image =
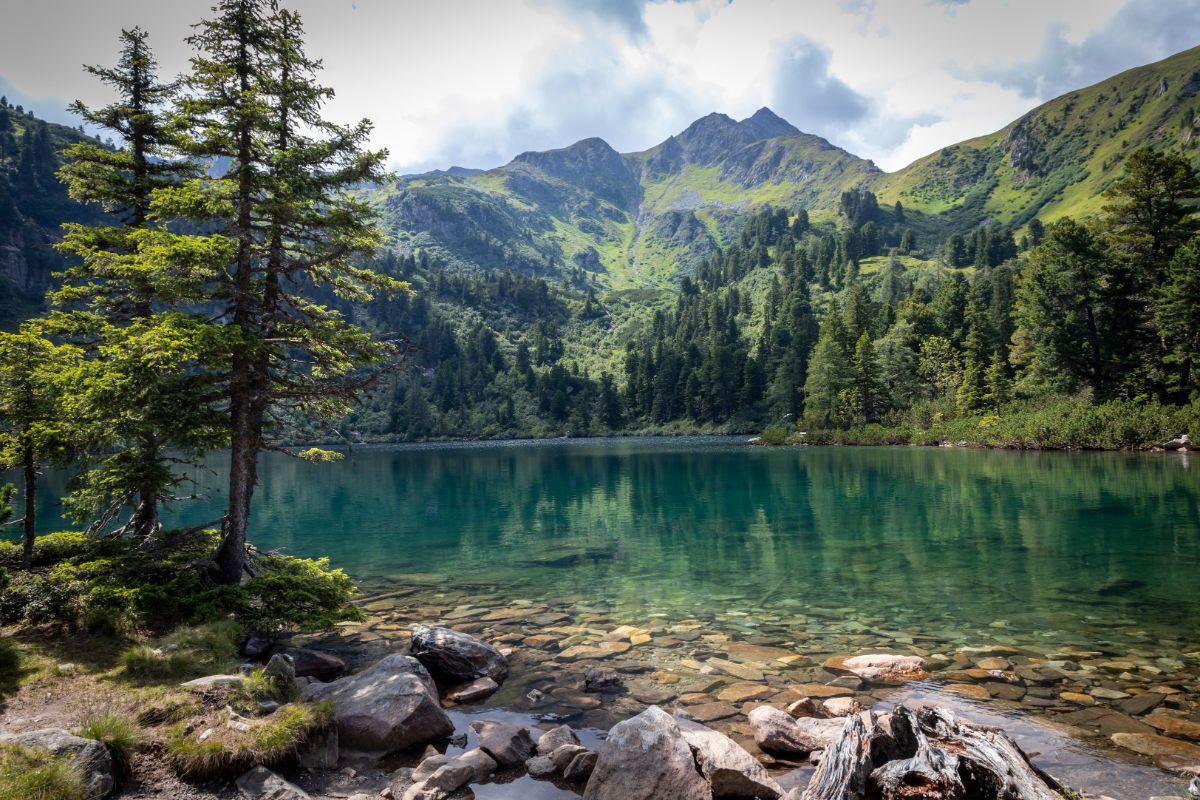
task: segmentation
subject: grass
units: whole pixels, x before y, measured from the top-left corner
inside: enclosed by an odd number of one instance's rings
[[[111,712],[106,712],[88,718],[80,729],[75,732],[78,736],[99,741],[107,747],[112,758],[117,774],[122,775],[129,774],[133,754],[141,744],[142,734],[136,722],[123,715]]]
[[[288,702],[295,699],[297,694],[295,683],[284,678],[268,674],[262,669],[256,669],[244,677],[243,683],[236,691],[240,699],[249,704],[256,704],[267,701]]]
[[[181,628],[162,640],[160,645],[141,644],[130,647],[121,653],[120,662],[128,676],[143,680],[174,679],[197,675],[207,671],[226,667],[237,659],[237,644],[242,628],[235,623],[227,621]]]
[[[52,756],[47,752],[12,744],[0,744],[0,800],[82,800],[85,796],[85,786],[79,771],[68,760]]]
[[[197,780],[231,776],[258,764],[274,766],[294,756],[297,748],[315,734],[327,729],[333,721],[333,708],[331,703],[285,705],[268,717],[257,720],[237,720],[225,711],[210,725],[179,723],[168,738],[166,744],[167,759],[172,767],[181,777]],[[231,723],[249,728],[241,731]]]

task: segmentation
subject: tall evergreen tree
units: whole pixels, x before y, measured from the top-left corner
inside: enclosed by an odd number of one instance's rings
[[[299,412],[334,419],[379,376],[374,368],[393,350],[344,320],[335,310],[312,301],[306,291],[324,289],[350,300],[368,301],[374,292],[403,288],[399,281],[351,264],[352,256],[375,249],[381,240],[369,205],[347,194],[352,186],[377,179],[386,153],[363,150],[370,123],[343,127],[324,120],[321,108],[333,93],[316,80],[321,65],[304,54],[300,16],[262,0],[222,0],[189,40],[196,52],[176,123],[186,131],[185,152],[197,159],[226,159],[230,165],[222,175],[166,191],[162,204],[220,229],[208,239],[230,255],[209,289],[219,301],[230,365],[221,382],[231,428],[229,508],[217,557],[218,580],[236,584],[243,572],[246,536],[261,450],[278,448],[268,434]],[[322,451],[308,451],[315,458],[329,457]]]

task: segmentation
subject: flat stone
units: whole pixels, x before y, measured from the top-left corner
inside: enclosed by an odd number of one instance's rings
[[[206,689],[227,686],[236,688],[242,686],[244,682],[244,676],[238,675],[212,675],[194,679],[180,684],[181,688],[196,689]]]
[[[956,694],[977,699],[990,699],[990,695],[986,688],[976,684],[951,683],[942,687],[947,691]]]
[[[714,702],[688,706],[687,713],[693,718],[701,722],[709,722],[730,717],[736,716],[740,713],[737,708],[726,702]]]
[[[792,691],[804,697],[819,699],[823,698],[847,696],[853,695],[853,690],[843,687],[820,684],[792,684],[787,687]]]
[[[1164,715],[1155,714],[1144,717],[1144,722],[1169,735],[1196,740],[1200,740],[1200,722]]]
[[[730,660],[741,662],[749,661],[760,662],[768,662],[796,656],[794,652],[783,648],[739,642],[728,643],[725,649]]]
[[[1067,691],[1062,693],[1058,696],[1064,701],[1084,706],[1094,706],[1096,702],[1094,698],[1087,694]]]
[[[1122,733],[1116,733],[1109,738],[1115,744],[1126,749],[1151,757],[1168,756],[1180,756],[1200,761],[1200,746],[1156,734]]]
[[[762,671],[756,668],[717,658],[711,658],[707,660],[706,664],[716,670],[740,679],[748,681],[761,681],[765,678]]]
[[[1013,701],[1019,700],[1026,695],[1026,691],[1024,687],[1007,683],[991,681],[993,682],[986,682],[982,685],[992,697]]]
[[[468,683],[462,684],[449,691],[447,695],[448,699],[458,703],[469,703],[481,701],[498,691],[500,685],[490,677],[482,677]]]
[[[1117,690],[1110,689],[1102,687],[1094,687],[1088,691],[1093,697],[1106,700],[1121,700],[1131,697],[1128,693]]]
[[[1133,715],[1139,715],[1144,714],[1152,710],[1161,704],[1165,700],[1165,696],[1161,694],[1151,692],[1144,694],[1135,696],[1117,703],[1118,706],[1126,713]]]
[[[775,689],[760,683],[748,682],[737,682],[722,688],[717,694],[718,700],[736,703],[768,697],[776,693]]]

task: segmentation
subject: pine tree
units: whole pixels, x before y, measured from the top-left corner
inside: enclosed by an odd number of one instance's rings
[[[221,444],[223,429],[218,416],[203,396],[204,339],[213,332],[204,317],[180,309],[203,302],[192,266],[181,263],[181,250],[168,253],[161,248],[166,220],[154,218],[153,193],[198,173],[192,165],[173,158],[173,138],[167,133],[163,106],[172,99],[176,86],[159,82],[145,32],[136,28],[121,32],[121,53],[115,68],[85,67],[118,94],[115,103],[96,110],[77,102],[71,108],[90,123],[118,134],[126,144],[123,149],[107,148],[86,140],[71,146],[61,174],[75,200],[100,206],[110,213],[111,224],[66,224],[60,250],[77,257],[77,263],[63,274],[63,285],[51,295],[52,302],[71,313],[55,318],[62,331],[88,347],[89,362],[73,392],[78,422],[90,422],[91,458],[67,501],[81,520],[99,514],[102,522],[128,503],[136,505],[126,529],[145,538],[159,527],[159,505],[169,499],[178,480],[172,462]],[[183,262],[196,255],[182,252]]]
[[[186,131],[185,152],[195,159],[228,159],[229,167],[222,175],[167,191],[162,205],[221,231],[205,239],[229,255],[207,290],[219,301],[229,365],[221,383],[232,431],[228,518],[216,557],[219,581],[236,584],[242,575],[247,529],[261,450],[279,448],[267,435],[299,412],[334,420],[380,375],[375,367],[393,350],[345,321],[335,310],[309,300],[304,288],[327,289],[348,300],[367,301],[374,292],[403,288],[397,280],[352,265],[350,258],[378,247],[381,238],[368,205],[346,193],[354,185],[378,179],[385,154],[362,149],[371,128],[365,121],[345,128],[326,121],[320,110],[333,93],[316,80],[321,65],[305,55],[299,15],[276,9],[266,0],[221,0],[189,41],[196,51],[175,122]],[[305,451],[318,459],[330,457],[322,451]]]
[[[44,465],[64,463],[74,451],[76,434],[69,423],[72,418],[62,402],[65,388],[73,382],[80,357],[79,349],[66,345],[57,345],[45,337],[41,322],[25,323],[17,332],[0,332],[0,470],[21,469],[24,501],[22,566],[29,570],[37,527],[37,482],[39,471]]]
[[[853,376],[849,354],[844,343],[845,335],[840,311],[834,302],[822,322],[819,337],[811,354],[804,389],[804,415],[817,427],[827,427],[838,417],[841,393],[850,387]]]
[[[1195,237],[1177,250],[1167,270],[1167,279],[1157,296],[1155,323],[1170,347],[1163,360],[1173,368],[1170,381],[1171,392],[1182,400],[1192,399],[1199,388],[1197,380],[1197,365],[1200,361],[1200,237]]]
[[[880,389],[876,366],[875,351],[869,333],[864,330],[856,342],[852,363],[853,373],[853,386],[859,419],[864,423],[877,421],[880,409]]]

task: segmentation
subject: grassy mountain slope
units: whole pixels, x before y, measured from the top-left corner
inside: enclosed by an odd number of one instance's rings
[[[883,202],[901,201],[907,209],[945,216],[954,227],[963,228],[988,220],[1014,227],[1023,225],[1036,216],[1047,222],[1066,216],[1079,216],[1096,212],[1103,204],[1102,193],[1119,175],[1126,156],[1143,146],[1181,151],[1200,164],[1200,96],[1200,46],[1150,65],[1137,68],[1045,103],[999,131],[940,150],[895,173],[882,175],[869,184]]]
[[[390,231],[403,246],[428,249],[449,263],[468,268],[511,268],[583,285],[588,282],[613,289],[668,288],[676,276],[728,241],[748,214],[766,205],[808,209],[817,218],[834,215],[842,192],[861,185],[877,193],[881,204],[903,203],[924,244],[934,246],[947,234],[990,223],[1019,228],[1036,216],[1045,221],[1099,210],[1102,192],[1119,173],[1125,156],[1142,145],[1181,151],[1200,161],[1200,47],[1052,100],[995,133],[945,148],[890,174],[818,137],[804,133],[765,108],[744,121],[713,113],[647,151],[620,155],[600,139],[588,139],[561,150],[522,154],[506,166],[484,172],[457,170],[405,177],[376,192]]]

